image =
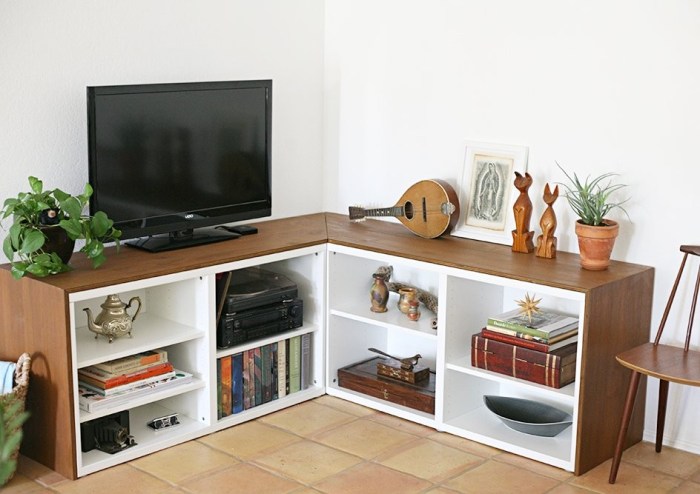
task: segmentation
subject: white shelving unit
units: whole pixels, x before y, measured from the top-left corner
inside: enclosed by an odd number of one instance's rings
[[[74,407],[77,444],[81,445],[81,424],[125,410],[129,411],[130,432],[137,444],[112,455],[96,449],[87,452],[77,451],[77,475],[82,476],[271,412],[321,395],[325,392],[323,381],[325,362],[323,354],[325,343],[323,328],[325,272],[325,246],[300,249],[159,277],[147,278],[132,282],[73,293],[69,297],[72,358],[74,363],[73,384],[75,390],[78,385],[77,370],[83,367],[153,349],[164,348],[175,368],[193,374],[193,380],[186,384],[140,396],[124,404],[91,413],[80,409],[76,391]],[[216,349],[216,274],[257,265],[287,276],[297,284],[299,295],[304,304],[304,325],[300,328],[225,349]],[[216,359],[239,352],[307,333],[312,333],[312,385],[307,389],[221,419],[217,419]],[[132,337],[126,336],[114,339],[110,344],[105,336],[97,337],[88,329],[85,308],[91,309],[94,318],[101,310],[100,306],[108,295],[116,293],[124,303],[133,297],[139,297],[143,305],[133,324]],[[176,412],[181,425],[155,432],[145,425],[151,419]]]
[[[532,399],[555,406],[572,414],[577,422],[578,380],[560,390],[472,367],[471,362],[471,336],[481,330],[488,317],[516,307],[516,300],[521,299],[528,293],[542,299],[542,307],[559,310],[578,316],[583,324],[584,310],[584,295],[578,292],[488,275],[340,246],[331,246],[329,254],[328,369],[327,393],[445,431],[568,470],[573,471],[577,430],[575,425],[553,438],[526,435],[508,428],[484,406],[483,395],[497,395]],[[337,370],[375,355],[366,349],[372,346],[394,355],[422,354],[421,363],[429,366],[436,374],[436,408],[434,416],[389,403],[337,386]],[[412,322],[396,308],[397,294],[391,294],[387,313],[376,314],[369,310],[369,289],[372,275],[379,266],[393,266],[392,280],[406,283],[440,296],[437,330],[431,328],[435,315],[422,306],[423,314],[419,322]],[[581,348],[579,344],[579,367]]]

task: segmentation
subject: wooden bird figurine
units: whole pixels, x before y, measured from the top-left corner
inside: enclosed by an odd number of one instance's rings
[[[390,358],[398,361],[401,365],[401,369],[410,371],[417,364],[419,360],[422,357],[419,353],[411,357],[402,358],[393,356],[375,348],[367,348],[371,351]]]

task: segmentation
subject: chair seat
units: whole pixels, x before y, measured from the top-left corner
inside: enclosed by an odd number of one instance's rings
[[[700,352],[690,350],[686,352],[683,348],[660,344],[656,346],[650,342],[620,353],[615,359],[622,365],[642,374],[671,382],[695,386],[700,386]]]

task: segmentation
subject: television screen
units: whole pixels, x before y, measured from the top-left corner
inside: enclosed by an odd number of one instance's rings
[[[271,80],[243,81],[88,87],[89,180],[94,190],[90,210],[103,210],[122,232],[122,239],[141,238],[134,244],[151,250],[161,250],[225,239],[228,232],[221,230],[194,230],[231,222],[263,217],[271,215]]]

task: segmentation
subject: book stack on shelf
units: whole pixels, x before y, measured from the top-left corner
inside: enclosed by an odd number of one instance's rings
[[[79,403],[80,409],[89,412],[93,412],[120,405],[137,397],[167,388],[188,383],[192,378],[192,374],[175,369],[168,359],[167,351],[163,349],[156,349],[78,369],[79,393]]]
[[[544,309],[528,317],[520,308],[489,318],[486,327],[472,337],[471,365],[475,367],[511,376],[555,388],[560,388],[575,381],[577,345],[579,322],[577,317],[561,314]]]
[[[217,415],[219,419],[254,407],[308,388],[311,383],[311,333],[292,337],[285,340],[264,345],[217,359]]]

